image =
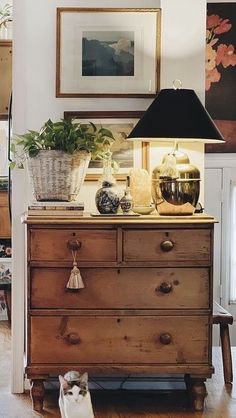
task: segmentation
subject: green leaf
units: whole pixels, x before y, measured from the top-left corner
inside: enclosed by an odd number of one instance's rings
[[[9,163],[9,167],[10,169],[14,169],[16,166],[16,162],[13,161]]]

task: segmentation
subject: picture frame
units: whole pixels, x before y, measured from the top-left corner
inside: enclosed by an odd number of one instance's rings
[[[0,82],[0,120],[7,120],[8,118],[9,105],[10,97],[12,89],[12,40],[6,40],[0,39],[0,75],[1,73]]]
[[[111,130],[116,139],[113,146],[111,147],[111,152],[113,147],[113,158],[118,162],[120,167],[118,172],[115,176],[117,180],[125,180],[131,168],[136,167],[148,170],[149,166],[149,143],[138,141],[125,141],[125,139],[138,121],[143,115],[145,111],[64,111],[64,118],[68,119],[72,119],[76,122],[86,123],[91,122],[99,127],[105,127]],[[85,179],[87,181],[97,181],[102,174],[102,160],[90,162]],[[114,158],[114,154],[116,154],[116,158]]]
[[[6,284],[11,283],[12,277],[12,262],[11,258],[0,259],[0,284]]]
[[[207,3],[207,18],[206,49],[206,86],[205,105],[207,110],[225,139],[225,143],[219,144],[207,144],[205,148],[207,153],[236,153],[236,96],[235,96],[236,82],[236,6],[235,2],[220,3],[212,1]]]
[[[56,55],[56,97],[154,97],[159,89],[160,67],[160,23],[161,9],[157,8],[65,8],[57,8]]]
[[[1,259],[11,258],[12,254],[12,245],[11,238],[0,238],[0,261],[1,263]]]

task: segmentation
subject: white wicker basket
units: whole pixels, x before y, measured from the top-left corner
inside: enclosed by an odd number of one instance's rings
[[[50,200],[68,201],[77,200],[79,192],[84,180],[90,159],[91,159],[91,155],[85,151],[80,151],[73,154],[68,154],[62,151],[50,150],[41,150],[36,157],[27,159],[30,179],[35,197],[37,201]]]

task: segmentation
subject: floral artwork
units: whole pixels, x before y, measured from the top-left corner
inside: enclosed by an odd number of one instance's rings
[[[205,73],[206,107],[208,111],[225,138],[226,143],[222,144],[206,145],[206,152],[236,152],[236,97],[235,93],[236,85],[236,3],[207,3],[207,10],[206,35],[206,54]]]
[[[236,58],[235,49],[234,45],[230,44],[228,45],[220,42],[220,35],[227,32],[231,30],[232,26],[229,19],[224,19],[219,16],[215,14],[207,15],[206,47],[206,90],[208,91],[211,87],[211,83],[219,82],[221,78],[221,67],[226,68],[231,65],[234,66],[236,65]]]
[[[11,239],[0,239],[0,258],[10,258],[12,255]]]

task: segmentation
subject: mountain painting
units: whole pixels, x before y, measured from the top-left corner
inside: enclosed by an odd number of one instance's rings
[[[82,37],[82,76],[134,76],[134,31],[84,31]]]

